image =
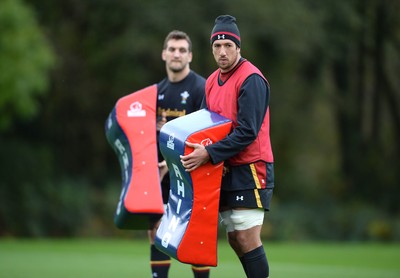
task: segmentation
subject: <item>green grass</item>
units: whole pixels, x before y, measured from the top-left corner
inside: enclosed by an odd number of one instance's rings
[[[105,277],[132,278],[151,277],[149,266],[149,247],[146,239],[140,240],[96,240],[92,239],[66,240],[8,240],[2,239],[0,243],[0,277],[15,278],[45,278],[49,277],[66,278],[93,277],[100,278]],[[272,243],[264,242],[269,259],[272,278],[301,277],[344,278],[373,278],[396,278],[400,277],[400,244],[322,243]],[[218,245],[218,266],[211,269],[211,277],[235,278],[244,277],[240,263],[224,239],[220,239]],[[170,277],[192,277],[190,266],[173,261],[170,271]]]

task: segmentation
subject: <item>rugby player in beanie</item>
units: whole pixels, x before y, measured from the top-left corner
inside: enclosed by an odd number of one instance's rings
[[[269,277],[269,266],[261,238],[261,232],[265,212],[269,211],[274,185],[273,153],[271,146],[269,129],[270,125],[269,110],[270,87],[268,81],[257,67],[241,56],[241,42],[240,33],[234,17],[229,15],[222,15],[216,18],[210,39],[213,56],[219,68],[206,79],[206,90],[202,108],[206,108],[232,120],[233,128],[229,135],[216,143],[206,146],[186,141],[187,146],[194,148],[194,152],[181,157],[181,162],[189,173],[209,161],[213,164],[224,162],[224,174],[222,179],[220,201],[220,215],[227,233],[228,242],[240,260],[247,277],[254,278],[262,278]]]

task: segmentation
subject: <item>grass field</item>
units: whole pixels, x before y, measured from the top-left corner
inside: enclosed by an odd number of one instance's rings
[[[151,277],[148,260],[149,254],[149,248],[147,240],[99,240],[90,239],[68,240],[4,240],[0,241],[0,278],[46,278],[50,277],[65,278],[99,278],[106,277],[131,278]],[[265,243],[270,265],[272,278],[301,277],[338,278],[373,278],[400,278],[400,244],[322,243]],[[240,264],[225,240],[219,240],[218,247],[218,267],[212,268],[211,277],[231,278],[244,277]],[[170,278],[192,277],[190,266],[173,261],[170,271]]]

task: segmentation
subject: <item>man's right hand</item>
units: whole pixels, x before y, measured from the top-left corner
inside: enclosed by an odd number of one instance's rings
[[[207,151],[203,145],[186,141],[185,144],[189,147],[194,149],[193,152],[189,153],[190,154],[183,156],[182,154],[180,157],[181,162],[183,166],[186,170],[188,172],[190,172],[196,169],[209,161],[210,159],[209,155]]]

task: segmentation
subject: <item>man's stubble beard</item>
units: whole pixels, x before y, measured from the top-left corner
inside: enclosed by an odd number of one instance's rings
[[[182,72],[186,67],[186,64],[181,64],[183,63],[179,64],[179,68],[178,66],[169,65],[168,67],[171,72],[178,73]]]

